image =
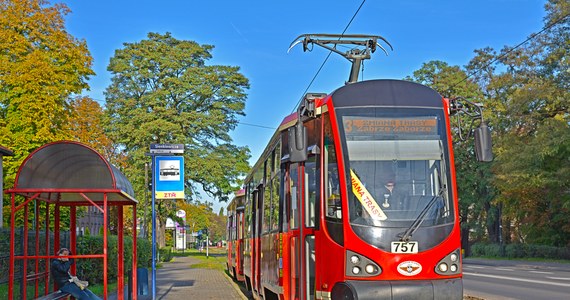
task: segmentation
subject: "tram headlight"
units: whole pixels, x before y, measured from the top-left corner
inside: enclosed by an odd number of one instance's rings
[[[453,272],[457,272],[458,268],[458,266],[454,264],[450,266],[450,271]]]
[[[448,254],[439,261],[435,267],[434,270],[437,274],[447,276],[455,275],[460,274],[461,270],[460,259],[461,259],[460,254],[460,249],[457,249],[452,252]]]
[[[456,253],[452,253],[450,256],[450,260],[453,262],[457,262],[458,258],[458,255]]]
[[[374,261],[361,254],[355,252],[347,249],[345,259],[345,275],[351,277],[368,277],[380,275],[382,272],[382,267]]]
[[[360,262],[360,258],[358,256],[354,255],[353,254],[350,258],[351,263],[354,264],[358,264]]]
[[[360,274],[361,270],[359,267],[356,266],[352,268],[352,270],[353,274],[357,275]]]

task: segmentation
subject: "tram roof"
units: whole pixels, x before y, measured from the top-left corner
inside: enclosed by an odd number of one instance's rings
[[[438,108],[442,108],[442,96],[434,90],[424,85],[409,81],[388,79],[363,81],[346,85],[336,90],[332,94],[332,98],[335,107],[361,106],[372,105],[401,106],[431,107]]]
[[[81,143],[72,141],[59,141],[42,146],[30,154],[24,161],[18,171],[14,187],[5,192],[18,194],[28,197],[39,194],[37,198],[48,201],[58,202],[63,205],[78,205],[90,203],[89,200],[96,202],[102,202],[105,193],[109,202],[127,202],[125,204],[131,204],[136,201],[134,197],[134,191],[131,184],[126,177],[95,150]]]

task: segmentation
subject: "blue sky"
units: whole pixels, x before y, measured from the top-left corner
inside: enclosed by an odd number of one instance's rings
[[[97,73],[89,81],[91,90],[83,93],[104,104],[103,92],[110,83],[110,75],[106,70],[109,60],[125,42],[137,42],[146,38],[148,32],[170,32],[176,38],[215,46],[210,64],[238,66],[251,83],[245,108],[246,116],[241,118],[241,123],[231,135],[238,146],[248,145],[252,151],[251,164],[255,162],[275,130],[245,124],[276,128],[284,116],[292,112],[329,52],[317,47],[311,52],[303,52],[299,45],[287,54],[288,45],[299,35],[306,33],[342,33],[363,0],[327,1],[270,0],[234,1],[209,0],[205,1],[177,0],[154,1],[142,0],[97,1],[69,0],[63,2],[72,10],[66,17],[66,29],[76,38],[85,39],[94,60],[93,70]],[[442,0],[438,1],[410,0],[389,1],[367,0],[345,33],[381,35],[393,45],[394,50],[387,56],[378,50],[364,65],[364,79],[387,78],[401,79],[421,67],[422,63],[432,60],[442,60],[452,65],[465,65],[473,56],[473,51],[487,46],[499,49],[506,45],[513,46],[523,41],[531,34],[540,30],[543,25],[545,0]],[[337,55],[332,55],[308,91],[331,93],[347,81],[350,65],[348,61]]]

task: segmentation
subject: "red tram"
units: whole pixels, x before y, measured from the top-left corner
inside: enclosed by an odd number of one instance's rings
[[[243,262],[243,249],[244,237],[243,233],[244,225],[244,206],[245,190],[242,189],[234,193],[234,197],[229,204],[227,208],[227,215],[228,215],[226,236],[227,242],[226,246],[227,248],[227,270],[236,281],[244,281]]]
[[[444,98],[432,89],[416,83],[398,80],[371,80],[348,84],[329,94],[307,94],[297,112],[285,118],[245,180],[243,234],[244,238],[243,261],[245,283],[255,298],[263,299],[462,299],[463,293],[458,204],[449,115],[461,106]],[[476,131],[476,148],[479,160],[491,159],[489,133],[483,124]],[[228,209],[230,220],[241,220],[241,208],[232,203]]]

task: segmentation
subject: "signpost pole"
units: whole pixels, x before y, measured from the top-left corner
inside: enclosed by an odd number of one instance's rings
[[[157,232],[156,225],[156,214],[155,203],[157,198],[162,200],[167,199],[184,199],[184,175],[183,171],[184,163],[183,157],[171,156],[174,154],[184,154],[184,144],[150,144],[150,154],[152,161],[152,249],[152,273],[151,278],[152,300],[156,300],[156,266],[157,254],[156,243],[157,245],[156,236]],[[169,155],[173,159],[167,160],[159,155]],[[168,167],[163,168],[161,165],[168,161]],[[160,191],[160,196],[157,196],[157,191]],[[160,175],[160,177],[157,176],[157,171]]]
[[[152,205],[151,203],[152,209],[152,276],[151,280],[152,284],[152,299],[155,300],[156,298],[156,218],[155,201],[156,197],[155,186],[155,155],[151,153],[152,161]]]

